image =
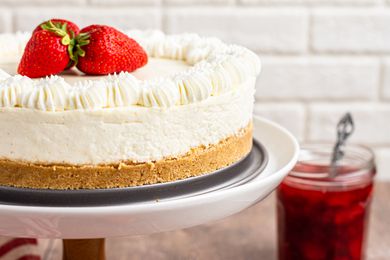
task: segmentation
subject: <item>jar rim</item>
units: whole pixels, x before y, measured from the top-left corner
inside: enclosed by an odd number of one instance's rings
[[[333,143],[318,142],[314,143],[304,143],[301,147],[297,164],[291,171],[285,181],[296,183],[318,186],[351,186],[367,182],[369,180],[371,181],[375,173],[375,156],[373,150],[366,146],[358,144],[347,144],[344,148],[345,155],[338,163],[335,169],[338,174],[334,177],[330,177],[330,165],[333,149]]]

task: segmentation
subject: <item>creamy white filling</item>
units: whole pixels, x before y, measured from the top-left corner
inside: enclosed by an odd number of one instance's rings
[[[183,106],[175,106],[168,108],[135,106],[94,110],[72,110],[53,113],[44,111],[21,108],[0,108],[0,158],[30,162],[77,164],[102,164],[123,161],[143,162],[160,160],[167,157],[173,157],[186,154],[190,149],[202,145],[214,144],[227,137],[235,134],[251,121],[254,98],[255,77],[251,77],[233,90],[217,96],[212,96],[200,102],[193,103]]]

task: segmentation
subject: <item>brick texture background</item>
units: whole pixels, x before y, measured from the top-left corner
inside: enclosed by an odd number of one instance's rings
[[[263,61],[263,71],[258,81],[257,86],[255,113],[274,120],[287,128],[303,142],[330,141],[335,140],[335,123],[345,111],[351,111],[355,118],[357,130],[351,141],[371,146],[377,155],[378,178],[390,180],[390,4],[390,0],[66,0],[0,0],[0,32],[8,32],[22,30],[31,30],[39,21],[58,16],[73,20],[83,26],[93,23],[105,23],[125,29],[137,27],[142,29],[153,28],[160,29],[169,33],[194,32],[204,35],[217,36],[228,42],[237,43],[247,46],[259,54]]]

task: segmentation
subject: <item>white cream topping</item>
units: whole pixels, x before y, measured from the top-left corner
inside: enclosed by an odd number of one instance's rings
[[[179,72],[175,75],[168,75],[164,78],[140,80],[128,73],[123,73],[109,76],[104,79],[99,79],[73,84],[69,84],[60,77],[54,76],[37,81],[29,82],[26,88],[15,88],[15,85],[24,84],[25,79],[17,75],[10,77],[14,80],[4,80],[8,76],[0,72],[1,90],[0,97],[3,101],[0,106],[30,108],[46,111],[58,111],[78,109],[91,109],[125,107],[136,105],[151,107],[170,107],[176,105],[185,105],[202,101],[210,97],[231,91],[249,78],[257,76],[261,68],[259,59],[254,53],[245,48],[233,45],[227,45],[214,38],[204,38],[195,34],[167,35],[159,31],[134,31],[126,32],[131,37],[138,41],[145,49],[151,58],[161,58],[177,60],[192,66],[188,71]],[[14,34],[0,35],[0,57],[6,57],[10,52],[12,57],[20,57],[29,34]],[[12,40],[16,42],[17,47],[6,47]],[[9,58],[0,60],[0,64],[9,62]],[[23,96],[23,100],[17,98],[18,95]],[[103,86],[105,91],[97,90]]]
[[[128,73],[121,72],[120,74],[110,75],[103,81],[105,85],[107,90],[107,107],[118,107],[129,106],[137,104],[141,93],[141,88],[138,80],[132,75]]]
[[[103,81],[95,82],[89,81],[83,82],[77,82],[71,89],[68,102],[68,107],[70,110],[75,109],[98,109],[106,106],[108,102],[107,87]]]
[[[61,111],[68,107],[67,106],[69,97],[68,93],[72,87],[68,84],[67,84],[63,78],[56,76],[52,76],[47,78],[39,80],[37,83],[33,85],[30,91],[25,91],[21,100],[19,106],[29,108],[36,108],[40,110],[47,111]]]
[[[198,70],[192,70],[185,74],[177,75],[175,79],[176,85],[179,86],[180,98],[180,104],[188,104],[201,101],[208,98],[211,94],[212,90],[211,79],[205,74]]]
[[[240,129],[247,126],[251,119],[254,99],[255,78],[251,77],[231,91],[183,106],[172,106],[168,108],[134,106],[102,109],[96,110],[78,110],[60,111],[55,113],[23,108],[0,108],[0,158],[37,163],[95,164],[116,163],[123,161],[145,162],[158,160],[169,157],[174,157],[186,154],[190,149],[198,146],[215,144],[227,137],[237,134]],[[88,95],[95,95],[93,91],[103,89],[103,86],[95,89],[91,86],[87,87],[83,86],[82,93],[92,91],[92,93],[79,96],[75,99],[75,107],[84,107],[88,102]]]
[[[34,83],[30,78],[18,75],[12,77],[8,77],[0,82],[0,106],[7,107],[14,107],[21,106],[23,100],[28,93],[33,89]]]
[[[145,82],[142,88],[142,92],[141,97],[138,104],[148,107],[169,107],[174,105],[178,103],[179,97],[179,90],[175,84],[172,80],[168,79],[161,78],[153,81],[149,81],[147,85]]]
[[[199,37],[195,40],[191,41],[186,50],[186,56],[185,58],[188,63],[194,65],[199,62],[206,59],[211,55],[214,53],[218,52],[222,52],[226,49],[226,45],[216,38],[199,38]]]

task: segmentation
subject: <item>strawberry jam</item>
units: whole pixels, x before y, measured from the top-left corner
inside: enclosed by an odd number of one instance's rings
[[[330,168],[328,164],[331,154],[320,151],[316,145],[303,147],[299,161],[277,190],[278,236],[279,260],[355,260],[364,259],[365,230],[367,225],[369,209],[373,187],[373,177],[375,173],[372,153],[368,149],[357,146],[347,147],[344,158],[336,169],[337,173],[336,177],[329,177]]]

